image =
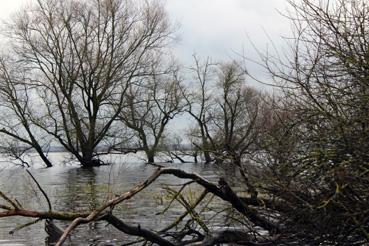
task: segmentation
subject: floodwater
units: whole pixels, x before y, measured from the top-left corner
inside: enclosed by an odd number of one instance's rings
[[[113,194],[120,194],[128,190],[136,184],[148,178],[155,168],[146,164],[138,157],[115,155],[105,157],[105,160],[113,164],[90,169],[81,168],[75,163],[64,163],[68,159],[65,153],[50,153],[55,166],[51,168],[42,168],[36,157],[30,157],[29,161],[33,166],[29,169],[49,196],[54,210],[74,212],[88,211],[99,206]],[[180,189],[179,185],[189,180],[181,180],[172,176],[166,175],[158,179],[155,183],[144,190],[131,199],[114,208],[114,215],[127,223],[156,230],[166,227],[186,210],[176,201],[170,210],[164,214],[159,214],[168,204],[170,199],[164,187],[170,186],[175,189]],[[48,209],[46,201],[24,169],[11,163],[4,158],[0,165],[0,190],[11,197],[16,199],[27,209],[47,211]],[[18,226],[35,220],[31,218],[10,217],[8,218],[0,218],[0,245],[11,242],[15,245],[47,245],[45,241],[46,235],[43,221],[27,227],[10,235],[9,232]],[[68,242],[69,245],[120,245],[133,239],[103,222],[95,222],[88,225],[82,225],[77,228]],[[201,164],[166,164],[166,165],[182,169],[189,172],[196,172],[210,180],[215,181],[217,177],[214,166]],[[186,190],[185,195],[190,202],[196,199],[202,191],[201,187],[195,185],[190,189]],[[224,207],[221,201],[214,201],[204,215],[211,217]],[[222,220],[211,220],[214,227],[222,226]],[[69,222],[55,222],[61,228],[66,228]],[[0,197],[0,205],[5,203]]]

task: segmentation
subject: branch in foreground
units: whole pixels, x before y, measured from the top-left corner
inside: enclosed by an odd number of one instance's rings
[[[132,235],[142,237],[153,243],[155,243],[159,245],[168,246],[174,246],[174,244],[155,233],[147,229],[143,228],[139,225],[135,227],[136,226],[131,226],[125,223],[121,220],[111,214],[106,214],[102,219],[106,221],[121,231],[129,235]]]
[[[219,186],[205,179],[199,175],[195,173],[188,173],[184,171],[179,169],[169,168],[163,168],[161,174],[171,174],[179,178],[187,179],[191,179],[200,185],[204,187],[207,191],[232,204],[233,207],[242,214],[244,215],[252,222],[256,225],[261,227],[271,232],[279,232],[280,230],[277,225],[272,223],[266,219],[260,216],[257,210],[250,207],[246,204],[237,196],[224,179],[219,179]]]

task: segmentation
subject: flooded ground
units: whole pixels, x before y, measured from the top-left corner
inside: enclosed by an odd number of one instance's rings
[[[52,158],[55,166],[47,169],[40,166],[36,159],[32,158],[34,166],[29,169],[45,190],[50,198],[54,210],[75,212],[84,211],[95,208],[108,199],[109,195],[123,193],[139,182],[145,180],[153,172],[154,168],[145,164],[140,158],[116,155],[107,157],[106,161],[113,163],[112,165],[89,169],[80,168],[76,163],[65,163],[66,156],[62,153],[52,153]],[[125,202],[115,208],[114,214],[125,222],[157,230],[168,225],[185,210],[179,205],[175,203],[173,208],[164,215],[158,215],[167,205],[169,198],[163,187],[170,185],[177,185],[187,181],[178,179],[172,176],[164,176],[132,199]],[[23,168],[15,166],[4,159],[0,166],[0,190],[18,200],[26,209],[47,210],[47,203]],[[127,242],[127,236],[103,222],[97,222],[78,227],[73,235],[70,245],[117,245]],[[40,245],[45,244],[46,235],[43,221],[17,232],[13,235],[9,235],[9,231],[24,223],[32,221],[32,219],[14,217],[0,219],[0,244],[14,240],[15,244]],[[196,164],[166,164],[190,172],[196,172],[211,180],[215,181],[217,176],[215,172],[215,168],[210,165]],[[202,188],[195,186],[186,192],[191,200],[200,195]],[[219,209],[225,205],[219,201],[213,203],[214,211],[209,211],[205,214],[212,217],[219,205]],[[214,224],[208,225],[216,227],[222,226],[222,220],[212,220]],[[58,227],[65,228],[68,222],[57,222]],[[172,186],[177,189],[180,187]]]

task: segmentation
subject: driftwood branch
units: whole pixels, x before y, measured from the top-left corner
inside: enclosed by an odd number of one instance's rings
[[[36,220],[32,221],[16,227],[16,228],[10,231],[9,234],[13,234],[18,231],[24,228],[35,224],[42,220],[43,219],[37,218]]]
[[[125,223],[121,220],[111,214],[108,214],[103,217],[104,220],[108,222],[116,228],[125,233],[131,235],[138,236],[142,237],[151,242],[159,245],[168,246],[173,246],[176,244],[174,244],[162,237],[158,234],[146,229],[142,228],[140,225],[136,226],[131,226]]]
[[[0,213],[0,218],[15,216],[19,216],[32,218],[49,219],[61,220],[66,221],[70,221],[75,219],[79,217],[86,217],[90,214],[88,213],[72,213],[68,212],[48,211],[40,211],[21,209],[12,209],[1,212]]]

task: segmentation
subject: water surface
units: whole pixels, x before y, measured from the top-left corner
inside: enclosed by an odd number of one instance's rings
[[[83,169],[74,163],[66,162],[67,156],[63,153],[52,153],[51,158],[55,166],[51,168],[42,168],[38,159],[30,157],[29,161],[34,166],[29,169],[47,193],[51,201],[54,210],[76,212],[90,210],[98,206],[115,194],[120,194],[128,190],[136,184],[146,179],[154,171],[154,167],[147,165],[137,157],[117,155],[106,157],[112,165],[99,167],[91,169]],[[167,175],[160,178],[152,185],[131,199],[116,207],[113,214],[128,223],[156,230],[163,228],[169,224],[185,211],[179,204],[175,203],[172,209],[164,215],[158,215],[169,202],[169,198],[163,187],[170,185],[178,185],[187,181]],[[11,163],[4,157],[0,165],[0,190],[18,199],[25,208],[37,210],[48,210],[47,205],[44,198],[23,168]],[[76,229],[69,245],[118,245],[128,240],[126,235],[103,222],[95,222],[88,225],[82,225]],[[34,220],[30,218],[11,217],[0,219],[0,245],[7,240],[16,240],[27,245],[40,245],[45,244],[46,235],[43,222],[30,226],[12,235],[7,233],[19,225]],[[201,164],[166,164],[170,166],[180,168],[189,172],[196,172],[209,179],[215,181],[217,177],[214,166]],[[188,197],[193,199],[200,195],[202,188],[194,185],[187,193]],[[65,228],[68,222],[57,222],[58,227]],[[221,226],[222,222],[214,220],[212,226]],[[214,210],[222,202],[214,202]],[[207,216],[212,216],[213,211],[208,211]],[[171,186],[176,189],[180,186]]]

